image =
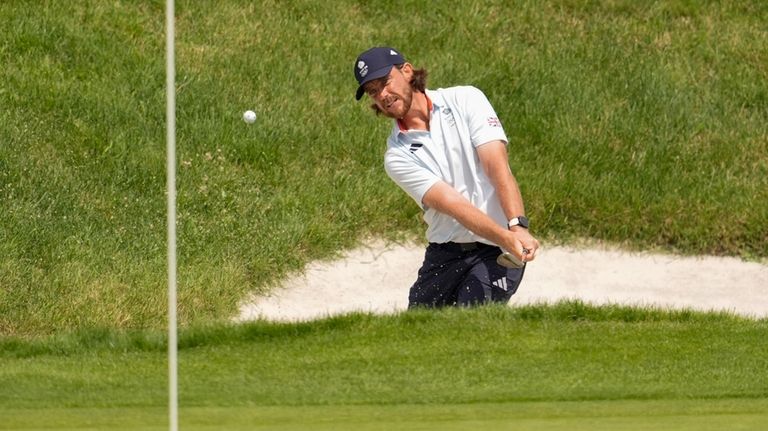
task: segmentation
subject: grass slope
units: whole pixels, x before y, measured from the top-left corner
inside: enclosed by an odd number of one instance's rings
[[[259,290],[312,259],[326,257],[366,236],[421,235],[418,208],[385,177],[380,161],[389,124],[353,100],[352,62],[357,53],[374,44],[397,45],[417,66],[430,70],[430,88],[471,83],[485,91],[498,111],[510,139],[511,165],[521,184],[536,234],[550,242],[592,237],[636,248],[761,257],[768,256],[765,222],[768,217],[768,33],[768,3],[749,1],[595,1],[379,2],[374,5],[353,0],[241,1],[177,1],[177,87],[180,320],[183,325],[228,318],[246,292]],[[0,2],[0,143],[0,334],[35,334],[92,327],[159,328],[165,323],[164,11],[162,2],[46,1],[13,0]],[[239,119],[244,109],[256,109],[260,119],[249,127]]]

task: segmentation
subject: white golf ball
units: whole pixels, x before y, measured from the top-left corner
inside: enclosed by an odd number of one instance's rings
[[[255,112],[251,110],[246,110],[243,115],[243,119],[246,123],[251,124],[255,122],[256,120],[256,114]]]

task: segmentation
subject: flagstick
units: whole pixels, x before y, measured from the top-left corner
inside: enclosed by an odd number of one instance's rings
[[[167,124],[167,206],[168,272],[168,342],[169,386],[169,431],[178,431],[178,404],[177,323],[177,304],[176,293],[177,285],[176,274],[177,270],[176,251],[176,155],[175,104],[175,54],[174,50],[175,32],[174,19],[175,15],[174,0],[166,0],[166,86],[167,108],[166,116]]]

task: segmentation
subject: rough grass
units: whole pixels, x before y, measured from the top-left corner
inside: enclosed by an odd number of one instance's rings
[[[290,271],[354,245],[363,237],[415,237],[424,230],[416,206],[388,180],[380,165],[388,124],[353,99],[352,62],[357,53],[374,44],[392,44],[430,73],[430,88],[472,83],[485,91],[496,108],[511,140],[510,162],[520,182],[536,234],[548,243],[590,238],[644,250],[658,247],[683,253],[766,257],[768,208],[768,33],[768,3],[743,0],[730,2],[538,1],[439,2],[389,1],[372,5],[354,0],[265,2],[177,1],[177,87],[179,243],[179,317],[182,325],[229,318],[247,292],[265,290]],[[163,2],[41,1],[12,0],[0,3],[0,125],[0,334],[37,334],[81,328],[161,328],[165,323],[165,174]],[[239,119],[246,108],[258,112],[257,124],[248,126]]]

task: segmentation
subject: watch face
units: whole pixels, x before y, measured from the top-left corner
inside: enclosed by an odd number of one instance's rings
[[[528,219],[524,216],[520,216],[519,218],[518,216],[519,225],[525,228],[527,228],[529,227],[529,223]]]
[[[509,227],[518,226],[519,226],[523,227],[527,229],[529,227],[529,223],[528,219],[524,216],[519,216],[510,220]]]

